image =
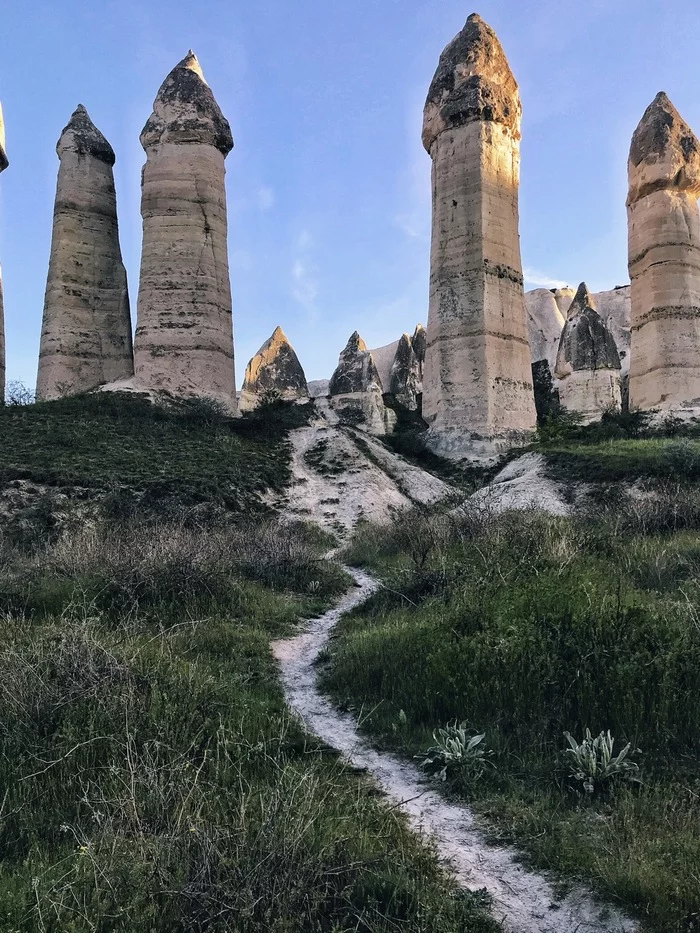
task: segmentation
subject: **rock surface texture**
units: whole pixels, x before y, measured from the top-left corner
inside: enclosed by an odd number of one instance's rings
[[[4,307],[2,277],[2,269],[0,265],[0,404],[3,404],[5,393],[5,343],[4,320]],[[0,103],[0,172],[4,171],[9,165],[6,153],[5,130],[2,106]]]
[[[329,392],[332,407],[342,419],[351,422],[373,434],[384,435],[391,426],[391,414],[386,408],[383,401],[383,386],[372,355],[359,333],[355,330],[340,355],[338,365],[331,378],[329,385]]]
[[[547,289],[541,288],[525,293],[525,300],[529,339],[532,364],[546,359],[552,372],[554,371],[561,333],[564,326],[565,316],[560,310],[553,292]]]
[[[434,450],[448,456],[491,457],[501,448],[523,439],[536,424],[518,229],[519,152],[521,109],[518,87],[496,34],[478,15],[472,14],[463,29],[442,53],[424,109],[423,142],[432,159],[433,208],[429,312],[422,412],[430,427],[430,444]]]
[[[56,149],[60,162],[54,211],[51,251],[43,315],[37,383],[37,399],[47,400],[90,390],[109,382],[129,378],[133,373],[132,335],[126,273],[120,251],[113,169],[115,156],[110,144],[92,122],[84,107],[78,106],[60,137]]]
[[[620,408],[621,402],[620,376],[621,364],[614,338],[593,306],[593,300],[585,284],[581,283],[568,312],[560,340],[555,369],[560,401],[563,407],[581,413],[587,421],[599,418],[602,412],[612,407]]]
[[[268,392],[285,400],[309,399],[309,391],[304,371],[292,346],[279,325],[271,336],[249,362],[246,371],[239,406],[242,411],[254,409]]]
[[[421,381],[420,365],[413,349],[411,336],[405,332],[399,340],[391,370],[388,390],[394,397],[396,403],[409,411],[415,411],[418,407],[418,396],[422,390]]]
[[[196,56],[191,52],[169,73],[156,96],[153,112],[139,137],[147,156],[142,179],[143,242],[135,349],[136,380],[142,387],[184,395],[216,398],[232,409],[235,405],[235,388],[232,310],[227,247],[227,222],[224,160],[233,147],[232,132],[205,80]]]
[[[697,202],[700,191],[700,143],[666,95],[661,91],[647,109],[632,138],[628,164],[629,193],[627,201],[632,333],[629,388],[630,406],[679,413],[700,413],[700,218]]]

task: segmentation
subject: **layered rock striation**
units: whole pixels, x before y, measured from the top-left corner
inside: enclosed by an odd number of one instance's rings
[[[700,143],[666,95],[661,91],[647,109],[632,138],[628,164],[629,191],[627,200],[628,222],[629,268],[631,283],[631,336],[629,390],[630,406],[679,413],[692,411],[700,414],[700,218],[697,202],[700,192]]]
[[[433,208],[429,312],[423,388],[423,415],[430,427],[430,446],[447,456],[491,456],[502,447],[521,440],[536,424],[518,229],[519,152],[521,109],[518,87],[495,32],[475,13],[442,54],[424,106],[423,143],[432,160]]]
[[[235,409],[235,387],[232,308],[227,247],[227,221],[224,160],[234,146],[230,128],[206,82],[196,56],[191,51],[167,76],[158,92],[152,112],[140,136],[147,158],[142,177],[143,242],[135,349],[136,382],[149,389],[169,392],[178,395],[212,397]]]
[[[270,337],[248,363],[239,402],[240,411],[253,410],[268,396],[289,401],[296,401],[309,398],[309,390],[304,371],[292,346],[279,325]]]
[[[359,333],[354,331],[340,355],[338,365],[331,378],[328,388],[331,406],[343,419],[377,435],[384,435],[392,425],[391,416],[383,403],[383,388],[381,379],[372,355]]]
[[[580,284],[570,308],[560,338],[554,373],[558,381],[559,401],[564,408],[578,412],[588,421],[599,418],[604,411],[621,406],[620,359],[614,338],[593,305],[593,300],[584,282]]]
[[[54,210],[51,251],[43,315],[36,394],[38,399],[46,400],[90,390],[106,383],[129,378],[133,373],[132,335],[126,273],[120,250],[113,168],[115,157],[112,147],[91,120],[82,104],[75,110],[57,142],[57,153],[60,161]]]

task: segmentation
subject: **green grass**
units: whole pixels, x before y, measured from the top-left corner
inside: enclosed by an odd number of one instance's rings
[[[348,586],[348,577],[321,557],[332,537],[304,525],[281,525],[264,513],[263,491],[284,489],[289,469],[288,429],[306,413],[275,405],[255,417],[234,422],[201,404],[165,412],[134,398],[92,397],[0,411],[0,490],[4,515],[0,527],[0,929],[9,933],[224,933],[395,933],[496,933],[480,897],[456,893],[431,850],[409,830],[401,813],[384,805],[371,784],[303,731],[286,708],[269,641],[293,632],[299,619],[320,612]]]
[[[480,777],[459,769],[448,782],[450,791],[471,800],[495,838],[518,842],[539,865],[585,879],[644,918],[649,929],[663,933],[693,929],[700,915],[700,710],[695,700],[700,690],[700,535],[693,530],[675,534],[638,533],[647,526],[620,508],[568,521],[526,512],[522,515],[406,516],[387,531],[365,526],[351,546],[349,558],[377,570],[386,584],[369,603],[341,622],[324,683],[342,705],[361,711],[363,726],[382,743],[416,756],[433,744],[432,731],[456,719],[485,734],[494,757]],[[627,740],[643,750],[637,756],[644,782],[640,790],[620,784],[591,800],[580,793],[566,766],[564,730],[580,738],[587,726],[595,733],[610,728],[620,749]]]

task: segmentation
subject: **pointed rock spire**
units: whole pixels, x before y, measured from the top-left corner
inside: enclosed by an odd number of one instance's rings
[[[6,152],[6,146],[5,129],[2,105],[0,102],[0,173],[8,167],[9,163]]]
[[[522,110],[518,90],[518,86],[496,33],[477,13],[469,16],[463,29],[443,51],[428,93],[424,114],[423,143],[429,153],[436,138],[444,130],[476,121],[488,121],[505,125],[518,136]]]
[[[411,336],[405,332],[399,341],[390,374],[389,391],[399,405],[408,410],[413,411],[417,409],[417,396],[421,390],[420,366],[413,348]]]
[[[495,32],[475,13],[443,52],[425,102],[422,140],[433,161],[433,198],[430,297],[423,385],[423,416],[429,426],[427,444],[435,453],[457,458],[487,459],[528,438],[536,422],[524,295],[518,224],[519,152],[521,108],[518,86]]]
[[[389,425],[389,417],[383,401],[383,390],[380,376],[373,357],[359,333],[354,331],[340,355],[338,365],[331,378],[329,385],[329,392],[332,406],[342,418],[375,434],[385,434]]]
[[[700,218],[697,201],[700,191],[700,142],[664,92],[660,92],[646,110],[632,138],[628,164],[629,191],[627,200],[628,220],[629,268],[631,283],[631,331],[629,394],[630,405],[639,408],[700,414]]]
[[[294,400],[308,398],[309,393],[304,371],[292,346],[279,325],[250,361],[246,369],[239,407],[243,410],[249,410],[257,406],[260,400],[267,392],[271,392],[286,400]]]
[[[116,196],[113,174],[114,152],[102,133],[94,126],[84,107],[79,106],[62,132],[56,147],[60,162],[54,211],[52,242],[43,316],[37,384],[37,399],[51,399],[90,390],[104,384],[129,378],[133,373],[132,336],[126,273],[122,260],[118,230]]]
[[[421,374],[422,372],[422,367],[425,359],[426,349],[426,342],[427,338],[426,331],[423,325],[420,323],[416,325],[413,336],[411,340],[413,351],[421,368]]]
[[[212,397],[235,409],[235,385],[232,307],[227,244],[227,220],[224,159],[233,146],[231,130],[205,80],[196,56],[191,51],[168,75],[158,91],[152,113],[140,137],[147,156],[142,176],[143,240],[135,349],[136,380],[144,387],[180,395]]]

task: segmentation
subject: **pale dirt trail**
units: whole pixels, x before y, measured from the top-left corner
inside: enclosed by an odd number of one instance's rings
[[[517,854],[513,849],[489,846],[475,824],[474,816],[468,808],[450,803],[437,793],[415,766],[391,754],[376,751],[358,732],[355,721],[350,715],[339,711],[318,691],[315,664],[333,628],[343,615],[366,600],[379,584],[366,572],[346,568],[358,584],[333,609],[309,623],[301,635],[273,643],[273,651],[280,665],[288,703],[301,718],[309,730],[340,752],[348,762],[371,773],[390,801],[401,806],[416,830],[432,838],[440,855],[447,863],[460,885],[470,889],[486,888],[493,900],[493,913],[509,933],[632,933],[639,929],[636,924],[611,907],[596,901],[582,888],[577,887],[562,899],[556,897],[552,886],[545,877],[525,869],[517,861]]]

